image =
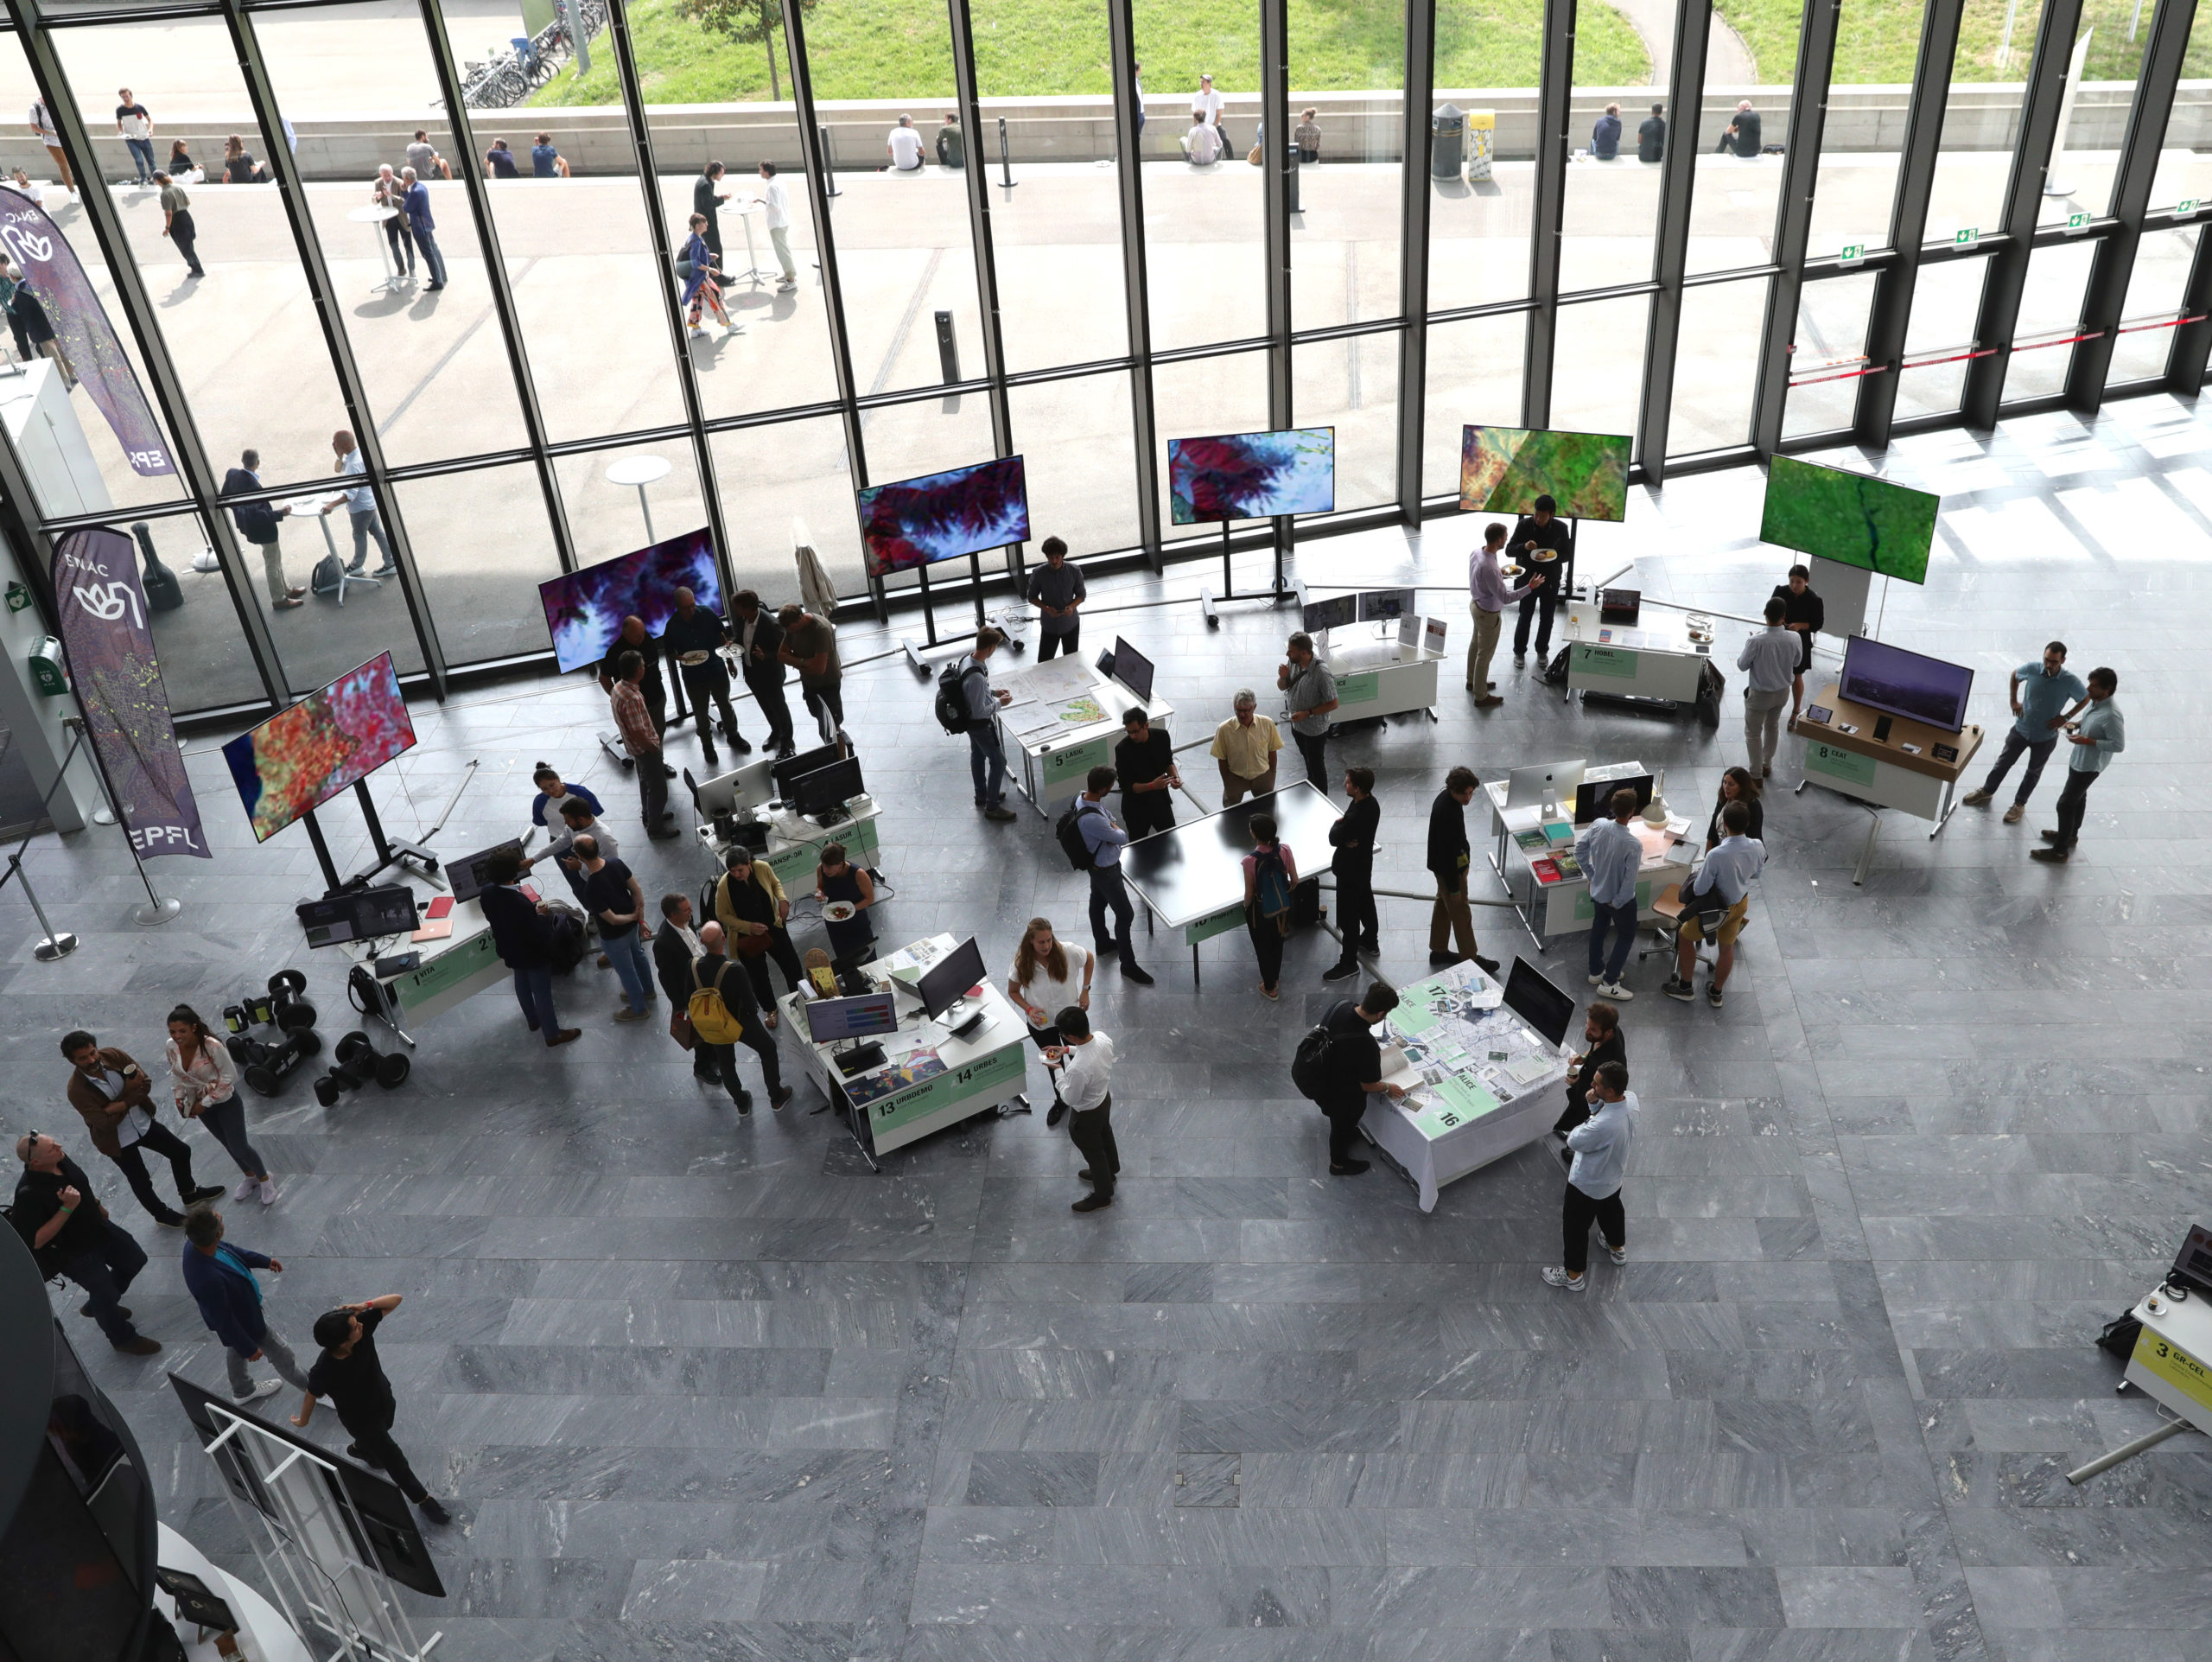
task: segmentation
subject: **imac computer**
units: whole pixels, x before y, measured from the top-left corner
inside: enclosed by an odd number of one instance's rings
[[[1510,808],[1555,805],[1563,799],[1571,799],[1581,784],[1586,764],[1584,759],[1529,766],[1510,770],[1505,806]]]
[[[761,806],[777,796],[773,775],[776,764],[772,757],[766,757],[699,782],[696,789],[696,803],[702,815],[707,817]]]
[[[1647,774],[1599,780],[1586,780],[1576,788],[1573,799],[1573,823],[1580,826],[1611,816],[1611,803],[1615,793],[1624,788],[1634,790],[1638,813],[1649,806],[1654,793],[1656,781],[1653,774]]]
[[[1516,957],[1505,984],[1503,1003],[1554,1049],[1563,1043],[1575,1011],[1575,999],[1555,985],[1522,958]]]

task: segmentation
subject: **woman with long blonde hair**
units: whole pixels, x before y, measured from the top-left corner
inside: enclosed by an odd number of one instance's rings
[[[1036,916],[1028,922],[1014,958],[1007,987],[1008,995],[1027,1016],[1031,1040],[1040,1052],[1060,1043],[1060,1036],[1052,1021],[1055,1013],[1071,1005],[1088,1011],[1096,958],[1086,948],[1057,939],[1050,920]],[[1057,1125],[1067,1111],[1058,1095],[1057,1073],[1053,1074],[1054,1102],[1047,1116],[1047,1127]]]

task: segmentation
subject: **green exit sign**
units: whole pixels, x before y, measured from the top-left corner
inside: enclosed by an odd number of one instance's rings
[[[1954,233],[1954,245],[1960,247],[1969,246],[1978,242],[1979,232],[1977,227],[1961,227]]]
[[[1863,243],[1854,243],[1843,245],[1839,257],[1841,263],[1854,264],[1865,260],[1866,246]]]
[[[2175,209],[2177,216],[2191,216],[2197,211],[2200,205],[2198,198],[2181,199]]]
[[[2071,234],[2085,232],[2089,226],[2093,216],[2085,211],[2070,214],[2066,222],[2065,230]]]

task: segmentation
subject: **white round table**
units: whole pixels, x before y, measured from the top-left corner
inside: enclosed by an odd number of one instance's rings
[[[723,282],[747,280],[756,290],[764,278],[772,275],[758,266],[753,232],[754,219],[765,216],[765,201],[759,198],[751,198],[736,204],[734,210],[741,219],[745,232],[747,246],[747,269],[741,272],[723,274]]]
[[[399,208],[372,204],[350,210],[346,216],[350,221],[371,225],[385,277],[371,290],[374,293],[392,291],[411,279],[404,276],[395,269],[391,257],[388,237],[385,229],[386,223],[399,217]]]
[[[637,454],[619,458],[607,466],[605,475],[608,481],[618,486],[631,486],[637,489],[648,544],[656,541],[645,487],[669,475],[672,465],[663,456],[647,454]]]

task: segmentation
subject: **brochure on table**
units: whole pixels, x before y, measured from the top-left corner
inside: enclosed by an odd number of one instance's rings
[[[1516,845],[1527,857],[1539,886],[1548,887],[1584,877],[1574,851],[1579,831],[1576,827],[1563,821],[1551,821],[1511,833]],[[1637,818],[1628,824],[1643,850],[1640,870],[1677,863],[1674,850],[1688,833],[1689,823],[1686,817],[1670,816],[1664,826],[1655,826]]]
[[[1002,729],[1019,742],[1030,747],[1107,719],[1116,712],[1109,711],[1100,696],[1099,685],[1089,665],[1071,654],[1028,666],[1000,678],[994,685],[1014,695],[998,714]]]

